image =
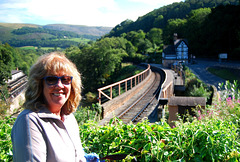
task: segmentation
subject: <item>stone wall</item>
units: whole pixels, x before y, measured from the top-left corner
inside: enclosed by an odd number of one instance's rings
[[[21,107],[25,100],[25,91],[22,91],[19,95],[12,99],[10,103],[10,112],[9,112],[11,115],[14,111],[15,110]]]

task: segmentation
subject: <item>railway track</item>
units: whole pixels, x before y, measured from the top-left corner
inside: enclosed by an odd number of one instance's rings
[[[120,118],[124,123],[129,123],[131,120],[134,124],[143,118],[148,116],[148,112],[150,108],[157,105],[158,103],[158,95],[160,91],[161,83],[161,77],[159,73],[158,72],[154,72],[155,78],[149,89],[136,101],[116,117]]]

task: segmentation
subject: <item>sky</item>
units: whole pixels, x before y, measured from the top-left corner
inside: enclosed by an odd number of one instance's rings
[[[0,0],[0,22],[9,23],[23,23],[43,25],[52,24],[67,24],[78,25],[95,26],[114,27],[119,24],[123,21],[127,19],[131,20],[136,21],[138,17],[142,16],[154,10],[166,5],[171,4],[174,2],[179,2],[184,0]]]

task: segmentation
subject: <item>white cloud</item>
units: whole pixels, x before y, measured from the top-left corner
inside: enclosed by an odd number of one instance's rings
[[[161,6],[170,4],[174,2],[179,2],[184,0],[128,0],[133,2],[144,3],[150,5],[160,5]]]
[[[67,0],[69,1],[63,0],[40,0],[42,1],[36,0],[34,0],[30,3],[26,4],[28,12],[32,14],[33,15],[37,15],[42,19],[48,19],[57,22],[68,23],[72,24],[93,25],[104,25],[104,23],[100,21],[105,18],[111,18],[112,16],[106,13],[113,11],[119,10],[117,6],[114,1],[115,0],[100,0],[102,1],[96,0]]]
[[[153,10],[153,9],[161,7],[163,5],[173,3],[181,0],[127,0],[128,4],[125,0],[1,0],[0,5],[0,21],[8,22],[23,23],[31,23],[33,22],[38,24],[43,25],[47,23],[58,23],[73,24],[95,26],[111,26],[113,27],[118,24],[127,19],[135,20],[139,17]],[[130,7],[129,8],[128,3],[137,4]],[[138,4],[143,5],[140,8]],[[120,6],[125,6],[121,9]]]

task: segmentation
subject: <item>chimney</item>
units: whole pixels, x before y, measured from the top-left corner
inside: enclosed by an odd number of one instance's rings
[[[175,42],[178,38],[178,34],[176,33],[174,33],[173,36],[173,41]]]

